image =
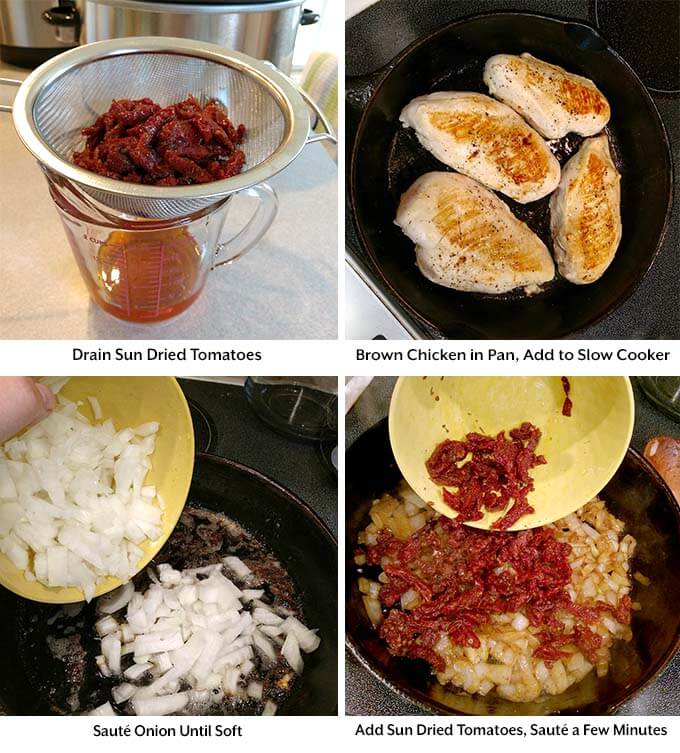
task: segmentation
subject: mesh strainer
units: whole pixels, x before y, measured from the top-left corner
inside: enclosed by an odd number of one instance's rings
[[[19,136],[34,156],[51,171],[71,180],[96,200],[125,214],[141,217],[170,218],[185,216],[212,204],[229,194],[264,181],[283,169],[293,161],[307,142],[334,137],[326,120],[310,99],[293,85],[291,81],[267,63],[211,44],[176,38],[152,37],[136,37],[93,43],[65,52],[36,69],[20,87],[13,105],[13,118]],[[162,106],[185,99],[192,94],[203,104],[215,99],[222,102],[234,124],[245,123],[248,136],[242,148],[246,155],[246,165],[242,173],[230,178],[205,184],[179,187],[158,187],[134,184],[103,177],[72,164],[71,154],[85,145],[80,131],[108,109],[113,99],[134,99],[149,97]],[[314,108],[326,128],[327,133],[310,135],[310,120],[305,101]]]

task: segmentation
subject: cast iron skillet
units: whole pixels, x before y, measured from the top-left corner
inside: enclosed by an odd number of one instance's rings
[[[291,715],[334,715],[337,710],[337,545],[332,535],[312,510],[285,488],[255,470],[231,461],[209,455],[198,454],[188,503],[226,514],[240,524],[275,554],[290,576],[303,603],[304,617],[310,627],[318,628],[322,639],[319,649],[305,657],[305,670],[292,691],[276,713]],[[64,673],[64,663],[54,659],[41,637],[41,630],[32,627],[28,638],[22,625],[44,625],[59,607],[27,601],[0,587],[0,714],[21,715],[43,715],[60,713],[50,698]],[[92,638],[89,642],[87,680],[81,695],[82,705],[91,707],[106,700],[106,691],[93,666],[97,645]],[[93,635],[93,608],[83,610],[85,622],[82,632]],[[162,550],[156,560],[162,562]]]
[[[661,118],[647,90],[631,68],[594,29],[586,24],[532,14],[507,12],[473,16],[452,23],[410,45],[373,78],[347,81],[349,108],[356,101],[364,108],[354,143],[350,165],[350,202],[360,241],[390,291],[413,318],[445,338],[552,338],[564,336],[589,326],[617,308],[629,296],[651,266],[664,235],[672,199],[672,169],[668,142]],[[412,130],[402,128],[398,113],[413,97],[440,90],[465,90],[489,93],[481,78],[485,61],[494,54],[526,52],[593,80],[609,100],[613,115],[607,129],[615,161],[621,173],[623,237],[614,261],[599,282],[579,287],[558,277],[533,298],[516,293],[501,297],[453,291],[428,281],[416,268],[413,243],[393,224],[400,196],[422,173],[448,169],[419,144]],[[549,228],[548,198],[522,206],[498,194],[552,249]],[[576,151],[583,138],[570,134],[554,146],[561,164]]]
[[[598,680],[593,672],[563,693],[532,703],[512,703],[491,694],[483,698],[446,690],[434,680],[425,662],[394,658],[369,624],[356,583],[357,575],[353,560],[353,547],[358,531],[367,526],[370,501],[395,486],[401,477],[391,452],[386,418],[359,437],[346,454],[346,642],[353,655],[375,676],[394,692],[430,713],[486,715],[599,714],[610,713],[659,674],[680,647],[680,615],[677,609],[680,597],[680,509],[668,487],[652,467],[635,450],[630,449],[617,473],[601,494],[614,514],[626,523],[626,529],[639,541],[633,567],[652,579],[648,587],[634,586],[633,597],[642,604],[642,611],[633,613],[633,639],[630,643],[618,642],[614,645],[609,673]]]

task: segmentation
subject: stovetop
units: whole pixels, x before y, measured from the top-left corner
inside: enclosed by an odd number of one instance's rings
[[[648,87],[668,132],[675,175],[680,175],[680,98],[678,94],[678,15],[680,4],[675,0],[648,0],[639,3],[634,0],[497,0],[458,0],[454,4],[436,0],[381,0],[349,20],[346,25],[346,75],[349,79],[374,73],[384,66],[398,53],[418,38],[458,18],[478,13],[505,10],[525,11],[582,20],[601,28],[603,35],[637,72]],[[680,287],[678,248],[680,244],[680,200],[676,189],[667,233],[653,266],[631,297],[609,317],[570,337],[576,338],[647,339],[677,337],[677,292]],[[408,329],[425,338],[436,338],[439,334],[416,321],[403,310],[381,283],[381,276],[358,241],[348,203],[346,209],[346,247],[354,266],[377,285],[389,306],[397,310]],[[347,154],[349,158],[361,111],[355,100],[347,108]],[[649,8],[654,5],[660,6],[661,20],[651,25]]]
[[[242,385],[184,379],[178,379],[179,383],[188,401],[194,426],[196,451],[215,455],[238,462],[261,472],[288,489],[311,507],[337,536],[337,479],[329,469],[318,442],[304,442],[277,432],[261,421],[248,404]]]

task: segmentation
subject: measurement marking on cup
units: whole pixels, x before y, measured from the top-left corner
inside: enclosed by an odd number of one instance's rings
[[[199,272],[200,258],[200,248],[196,240],[185,228],[170,230],[141,232],[114,231],[99,248],[96,258],[101,289],[108,305],[126,313],[128,318],[141,320],[160,318],[182,310],[188,306],[197,293],[194,289]]]

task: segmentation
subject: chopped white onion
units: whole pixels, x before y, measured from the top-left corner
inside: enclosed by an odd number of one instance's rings
[[[95,660],[98,668],[101,674],[105,677],[111,677],[111,672],[107,665],[105,657],[102,655],[98,655]]]
[[[136,690],[135,686],[130,683],[123,683],[123,684],[113,688],[111,692],[113,700],[117,704],[121,704],[128,700],[134,695]]]
[[[116,714],[109,701],[103,704],[88,712],[88,715],[95,716],[115,716]]]
[[[243,601],[248,602],[257,599],[259,600],[264,594],[264,590],[260,589],[245,589],[242,591],[243,595]]]
[[[154,662],[157,667],[159,672],[163,674],[173,668],[173,663],[168,653],[162,653],[154,656]]]
[[[229,695],[236,695],[238,692],[238,684],[241,674],[239,668],[231,667],[224,672],[222,684],[225,693]]]
[[[272,637],[279,636],[283,633],[283,628],[279,625],[264,625],[260,624],[258,628],[262,633],[268,636]]]
[[[263,691],[263,683],[253,681],[248,684],[246,691],[246,694],[250,697],[259,701],[262,697]]]
[[[239,578],[246,578],[252,574],[250,568],[237,557],[233,556],[228,556],[223,559],[224,564]]]
[[[101,406],[97,398],[93,396],[88,396],[88,400],[91,406],[93,413],[94,419],[98,421],[102,419],[103,415],[102,411]]]
[[[112,616],[108,615],[95,623],[95,628],[98,635],[103,636],[116,632],[119,628],[119,624]]]
[[[260,607],[256,607],[253,612],[253,617],[256,623],[267,625],[280,625],[284,621],[282,617],[268,609]]]
[[[281,626],[285,633],[292,632],[297,639],[300,649],[306,653],[310,653],[316,650],[320,644],[320,640],[315,631],[310,630],[296,618],[293,616],[288,616]]]
[[[98,584],[110,576],[126,582],[135,574],[142,551],[137,545],[160,537],[162,510],[153,486],[143,486],[150,468],[158,424],[154,422],[116,432],[112,420],[102,421],[101,407],[95,397],[89,398],[96,421],[92,424],[79,412],[76,404],[59,395],[57,408],[46,418],[0,448],[0,550],[27,578],[52,588],[77,587],[88,601],[93,597]],[[57,392],[65,380],[52,380],[48,385]],[[113,606],[111,613],[121,607]]]
[[[135,592],[134,585],[130,580],[129,582],[103,596],[98,600],[97,605],[98,611],[104,614],[112,614],[127,605]]]
[[[143,662],[145,663],[131,665],[123,674],[126,678],[133,681],[138,679],[143,676],[146,672],[154,666],[151,662]]]
[[[287,635],[281,650],[283,656],[291,667],[297,674],[301,674],[304,664],[300,652],[298,639],[292,631],[287,634]]]
[[[263,655],[272,662],[276,661],[276,652],[271,642],[261,631],[256,629],[252,634],[253,642]]]
[[[109,634],[104,636],[101,640],[101,644],[102,652],[106,660],[108,667],[113,675],[121,673],[121,644],[120,639],[113,634]]]
[[[210,701],[211,691],[207,689],[203,689],[201,690],[191,690],[189,693],[190,701],[196,703],[205,703]]]
[[[183,692],[169,695],[149,698],[139,698],[135,697],[132,702],[134,710],[136,715],[145,716],[158,716],[174,714],[183,709],[187,704],[189,700],[188,693]]]
[[[529,625],[529,621],[526,616],[518,612],[514,617],[511,623],[512,628],[517,631],[522,631],[526,629]]]
[[[231,566],[226,563],[178,571],[166,564],[160,565],[145,593],[135,592],[132,582],[99,600],[98,612],[108,612],[96,623],[102,646],[102,656],[97,659],[98,668],[106,676],[123,676],[126,681],[111,690],[116,705],[131,701],[127,708],[137,714],[161,715],[179,712],[189,702],[219,703],[224,696],[247,697],[264,702],[265,714],[273,714],[277,708],[267,697],[256,669],[284,660],[299,674],[304,669],[300,651],[314,651],[319,645],[319,637],[288,610],[260,601],[265,589],[242,591],[225,575],[224,568],[237,577],[233,560]],[[146,679],[149,673],[153,679],[151,683]]]

